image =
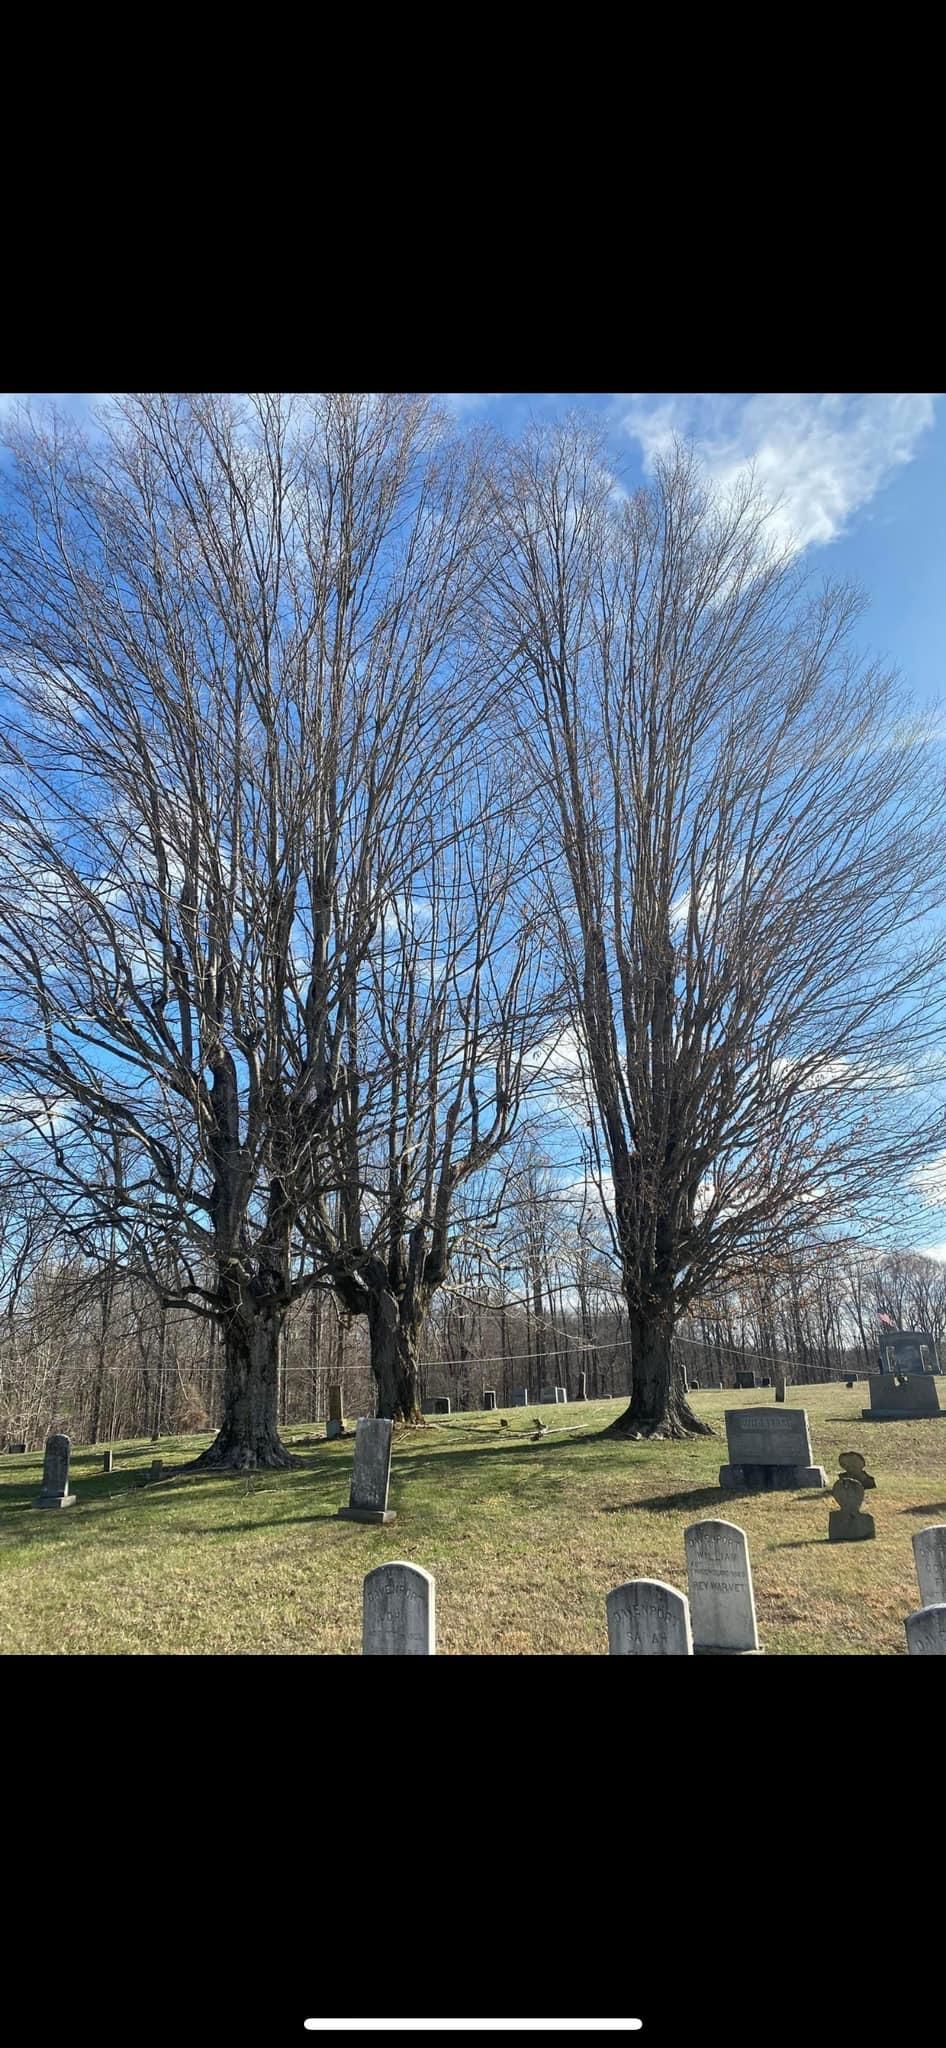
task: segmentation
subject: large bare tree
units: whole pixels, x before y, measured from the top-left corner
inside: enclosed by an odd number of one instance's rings
[[[448,777],[432,776],[416,822],[423,820],[430,854],[414,875],[412,894],[390,895],[365,969],[346,997],[346,1080],[319,1146],[318,1193],[305,1217],[316,1268],[328,1275],[348,1312],[367,1317],[379,1415],[418,1422],[418,1340],[434,1294],[449,1278],[453,1252],[494,1228],[505,1186],[500,1162],[530,1087],[542,1078],[541,1050],[555,997],[546,977],[542,914],[530,886],[531,848],[519,825],[518,796],[481,737]]]
[[[316,1277],[299,1231],[321,1138],[351,1094],[350,1008],[388,904],[405,896],[425,855],[423,793],[485,703],[477,647],[467,629],[470,570],[483,500],[479,456],[424,399],[397,396],[195,397],[142,395],[118,402],[91,438],[55,418],[23,419],[10,430],[0,490],[0,678],[4,715],[0,780],[0,998],[8,1095],[29,1104],[36,1171],[80,1238],[110,1240],[128,1271],[148,1274],[167,1304],[184,1302],[222,1327],[226,1362],[222,1428],[204,1463],[235,1468],[287,1464],[275,1404],[286,1311]]]
[[[882,667],[857,655],[850,635],[860,604],[850,589],[808,586],[798,566],[765,545],[765,509],[749,486],[711,500],[686,450],[659,466],[652,488],[621,498],[593,437],[570,424],[507,450],[495,503],[499,540],[491,570],[491,615],[497,659],[516,662],[515,714],[530,785],[546,779],[548,883],[603,1152],[603,1184],[628,1307],[633,1395],[615,1430],[685,1436],[700,1429],[672,1363],[671,1339],[679,1313],[724,1276],[733,1281],[811,1230],[888,1214],[917,1162],[944,1142],[937,1090],[918,1088],[942,1014],[946,861],[942,764],[930,722],[909,717]]]

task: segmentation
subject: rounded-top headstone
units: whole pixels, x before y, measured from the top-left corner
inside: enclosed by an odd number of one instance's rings
[[[609,1647],[609,1654],[640,1655],[693,1654],[688,1599],[677,1590],[664,1582],[639,1578],[611,1590],[606,1601]]]
[[[429,1572],[406,1561],[391,1561],[377,1567],[365,1576],[363,1583],[363,1655],[430,1655],[435,1653],[435,1580]]]
[[[921,1608],[906,1618],[905,1626],[908,1654],[923,1654],[946,1655],[946,1602]]]
[[[913,1535],[913,1546],[921,1603],[924,1608],[946,1603],[946,1524],[931,1526]]]
[[[688,1526],[684,1536],[694,1649],[749,1653],[759,1649],[751,1571],[746,1533],[726,1520],[710,1519]]]

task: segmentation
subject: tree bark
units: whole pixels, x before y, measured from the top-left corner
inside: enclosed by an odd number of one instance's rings
[[[629,1406],[603,1434],[615,1437],[641,1436],[680,1439],[715,1433],[690,1408],[683,1390],[682,1378],[674,1364],[672,1352],[673,1320],[669,1313],[646,1315],[638,1309],[629,1312],[629,1331],[631,1350],[631,1400]]]
[[[193,1469],[248,1471],[263,1468],[287,1469],[295,1462],[280,1439],[278,1428],[279,1370],[286,1306],[276,1299],[248,1300],[244,1297],[239,1306],[228,1311],[223,1323],[224,1355],[223,1419],[215,1442],[195,1461]]]
[[[417,1341],[419,1329],[412,1317],[403,1316],[396,1296],[390,1290],[378,1290],[371,1295],[368,1311],[371,1368],[377,1388],[377,1415],[407,1424],[423,1424],[424,1420],[418,1401],[418,1372]]]

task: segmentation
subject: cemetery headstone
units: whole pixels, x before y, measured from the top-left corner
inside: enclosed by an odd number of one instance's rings
[[[331,1441],[341,1438],[344,1434],[344,1426],[341,1420],[333,1417],[329,1417],[326,1423],[326,1440]]]
[[[691,1391],[700,1391],[700,1381],[697,1379],[693,1379],[690,1383],[690,1387]]]
[[[838,1504],[838,1509],[829,1513],[829,1541],[851,1541],[873,1539],[876,1534],[874,1519],[868,1514],[860,1511],[865,1491],[876,1487],[876,1482],[866,1470],[866,1460],[859,1452],[847,1452],[840,1455],[841,1473],[830,1492]]]
[[[568,1397],[567,1390],[564,1386],[556,1386],[553,1390],[553,1396],[556,1403],[561,1404],[567,1404]]]
[[[587,1394],[587,1372],[581,1371],[578,1376],[578,1390],[576,1396],[576,1401],[586,1401],[588,1397]]]
[[[529,1406],[529,1390],[526,1388],[513,1390],[512,1406]]]
[[[451,1401],[450,1397],[434,1397],[426,1403],[423,1410],[424,1414],[451,1414]]]
[[[655,1580],[639,1579],[620,1585],[608,1594],[606,1602],[609,1654],[642,1655],[693,1654],[688,1600],[672,1586]]]
[[[737,1388],[750,1389],[756,1387],[756,1375],[752,1372],[745,1371],[741,1372],[737,1372],[735,1377]]]
[[[160,1480],[163,1472],[163,1461],[160,1459],[154,1459],[150,1469],[150,1478],[152,1482]]]
[[[389,1488],[393,1431],[393,1421],[386,1418],[360,1419],[356,1426],[354,1455],[349,1506],[338,1510],[336,1518],[372,1523],[394,1523],[397,1514],[387,1506]]]
[[[900,1385],[893,1373],[886,1372],[872,1375],[869,1383],[870,1407],[862,1411],[862,1418],[869,1421],[878,1420],[921,1419],[942,1416],[944,1412],[940,1406],[937,1376],[930,1374],[909,1374]]]
[[[923,1607],[906,1618],[905,1626],[908,1654],[923,1654],[946,1655],[946,1602]]]
[[[946,1603],[946,1525],[933,1525],[913,1535],[913,1546],[921,1604],[923,1608]]]
[[[770,1378],[762,1378],[760,1383],[761,1387],[766,1388],[771,1387],[772,1383]]]
[[[103,1471],[110,1474],[114,1468],[114,1453],[109,1449],[103,1454]]]
[[[787,1410],[777,1416],[769,1408],[751,1408],[724,1412],[729,1463],[720,1468],[718,1485],[725,1490],[788,1490],[800,1487],[827,1487],[827,1477],[823,1467],[813,1465],[807,1411],[800,1409]]]
[[[71,1451],[70,1438],[62,1433],[48,1438],[45,1448],[42,1487],[40,1494],[33,1503],[36,1508],[53,1510],[64,1509],[75,1504],[76,1496],[69,1493],[69,1471]]]
[[[496,1390],[487,1388],[483,1392],[483,1406],[486,1411],[495,1411],[497,1407],[497,1397]]]
[[[7,1443],[7,1451],[12,1454],[25,1454],[27,1447],[25,1442],[21,1441]]]
[[[363,1584],[363,1655],[431,1655],[435,1653],[435,1580],[426,1570],[403,1561],[394,1561],[379,1566],[365,1576]]]
[[[336,1382],[328,1385],[328,1413],[326,1427],[326,1440],[335,1440],[344,1434],[343,1398],[342,1385]]]
[[[724,1520],[707,1520],[688,1526],[684,1535],[694,1654],[760,1654],[747,1538],[743,1530]]]

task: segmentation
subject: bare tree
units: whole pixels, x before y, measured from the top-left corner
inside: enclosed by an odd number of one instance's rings
[[[476,445],[458,443],[434,408],[415,397],[321,395],[310,399],[140,396],[120,401],[91,440],[54,418],[12,427],[0,503],[0,663],[5,715],[0,778],[0,996],[8,1093],[28,1106],[35,1176],[67,1227],[99,1245],[112,1234],[124,1269],[147,1276],[161,1297],[220,1323],[224,1348],[223,1416],[207,1466],[286,1465],[275,1404],[286,1312],[314,1280],[299,1229],[320,1139],[356,1087],[349,1046],[352,1001],[387,904],[409,890],[419,857],[418,799],[463,735],[483,701],[478,649],[466,630],[470,567],[482,495]]]
[[[528,857],[509,788],[472,749],[451,782],[432,780],[423,807],[429,855],[414,875],[411,894],[390,894],[364,971],[349,992],[346,1008],[346,1080],[318,1148],[318,1195],[305,1217],[314,1259],[351,1313],[367,1317],[379,1415],[418,1422],[418,1337],[435,1293],[448,1279],[455,1247],[474,1248],[494,1226],[502,1199],[503,1174],[485,1172],[508,1145],[530,1084],[541,1078],[542,1067],[529,1057],[547,1033],[551,992],[546,984],[541,924],[527,888]],[[458,1206],[460,1190],[476,1188],[476,1200]]]
[[[508,451],[495,505],[500,534],[489,585],[496,660],[517,664],[512,706],[530,784],[546,778],[548,884],[610,1179],[609,1207],[626,1296],[633,1362],[631,1403],[614,1430],[686,1436],[700,1429],[672,1367],[675,1320],[693,1299],[834,1218],[874,1220],[902,1198],[908,1173],[944,1140],[936,1093],[917,1096],[924,1057],[941,1020],[944,944],[939,912],[946,876],[941,766],[930,723],[906,718],[888,674],[853,654],[850,635],[860,602],[847,588],[808,589],[800,570],[765,546],[764,508],[748,487],[711,501],[684,451],[659,466],[653,488],[620,502],[594,439],[570,426]]]

